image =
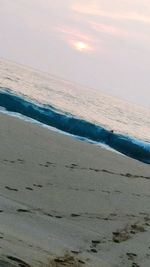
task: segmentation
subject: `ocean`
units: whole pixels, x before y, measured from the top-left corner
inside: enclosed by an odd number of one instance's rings
[[[97,144],[102,144],[137,160],[150,164],[150,109],[132,103],[128,103],[124,101],[108,95],[99,90],[88,88],[80,85],[34,69],[2,59],[0,59],[0,102],[1,112],[5,111],[13,114],[19,115],[22,119],[26,117],[39,122],[44,125],[48,125],[64,132],[72,135],[79,139]]]

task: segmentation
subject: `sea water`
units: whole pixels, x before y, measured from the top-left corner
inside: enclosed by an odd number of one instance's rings
[[[105,144],[118,151],[126,155],[142,161],[146,163],[150,163],[150,111],[148,108],[129,103],[111,96],[106,95],[99,90],[91,89],[69,81],[61,79],[50,74],[41,72],[37,70],[8,61],[0,58],[0,106],[4,109],[15,114],[20,114],[29,118],[31,118],[45,125],[49,125],[67,133],[77,136],[81,139]]]

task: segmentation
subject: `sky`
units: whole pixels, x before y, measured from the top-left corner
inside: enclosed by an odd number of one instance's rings
[[[63,78],[80,83],[87,86],[124,99],[128,101],[136,103],[150,107],[150,24],[150,0],[56,0],[0,0],[0,57],[4,58],[42,70]]]

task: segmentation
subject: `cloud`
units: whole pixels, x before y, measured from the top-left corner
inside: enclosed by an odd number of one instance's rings
[[[60,33],[64,36],[66,36],[70,38],[71,39],[80,39],[84,41],[92,41],[92,38],[88,35],[87,35],[76,29],[70,28],[72,27],[60,26],[56,26],[58,27],[54,27],[54,30]]]
[[[107,24],[99,23],[93,21],[89,21],[89,24],[90,28],[98,32],[105,33],[111,35],[118,36],[122,36],[127,35],[127,32],[126,31],[119,28],[120,27],[115,27],[111,25]]]
[[[80,4],[76,4],[71,7],[72,11],[76,12],[76,13],[88,15],[99,17],[103,17],[115,20],[124,20],[141,22],[143,23],[150,24],[150,17],[149,15],[145,15],[137,12],[131,11],[126,11],[123,13],[120,11],[116,12],[112,11],[108,11],[103,8],[100,8],[99,6],[91,4],[85,4],[87,5]]]

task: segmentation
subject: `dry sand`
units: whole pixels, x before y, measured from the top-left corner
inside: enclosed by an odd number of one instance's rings
[[[0,267],[15,266],[28,267],[28,264],[32,266],[39,266],[43,263],[57,267],[61,266],[122,267],[150,267],[150,166],[96,146],[82,142],[61,134],[4,114],[0,114],[0,256]]]

